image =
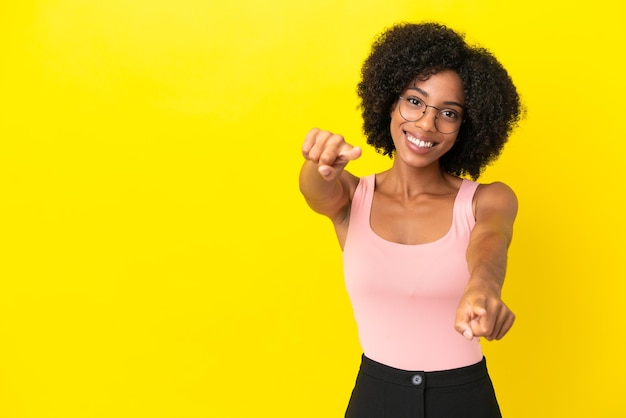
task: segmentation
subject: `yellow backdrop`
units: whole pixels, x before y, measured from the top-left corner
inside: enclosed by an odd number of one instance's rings
[[[577,6],[570,1],[433,0],[429,2],[353,0],[254,1],[170,0],[31,0],[0,4],[0,418],[171,417],[342,417],[361,355],[342,279],[340,251],[328,221],[308,211],[297,188],[301,141],[313,125],[342,133],[353,143],[363,145],[355,89],[361,64],[376,33],[397,21],[437,20],[467,33],[470,40],[491,48],[510,71],[530,112],[499,161],[485,172],[482,181],[504,180],[517,191],[521,203],[504,296],[519,316],[516,326],[503,341],[484,344],[503,411],[507,418],[550,417],[624,417],[626,338],[623,333],[625,204],[622,171],[625,151],[623,53],[625,7],[607,0]],[[389,160],[369,149],[351,169],[360,176],[389,166]]]

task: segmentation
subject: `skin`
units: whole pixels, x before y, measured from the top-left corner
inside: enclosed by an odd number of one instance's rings
[[[405,244],[420,244],[434,241],[444,236],[451,226],[453,203],[463,180],[442,171],[438,160],[457,142],[457,133],[442,134],[435,127],[436,110],[429,107],[425,115],[418,122],[408,122],[400,114],[396,103],[391,110],[390,130],[396,150],[392,168],[377,175],[371,217],[371,226],[374,232],[389,241]],[[474,197],[473,206],[476,222],[472,231],[466,255],[470,276],[456,313],[454,328],[468,339],[483,337],[489,340],[502,338],[513,325],[516,316],[500,298],[505,275],[507,254],[512,237],[513,225],[517,212],[517,199],[512,190],[501,182],[479,185]],[[300,189],[310,207],[332,221],[342,250],[345,242],[349,222],[350,206],[359,179],[344,169],[347,164],[361,156],[362,150],[346,142],[343,136],[315,128],[307,134],[302,149],[305,160],[300,173]],[[462,113],[464,98],[462,82],[456,71],[446,70],[430,76],[427,80],[417,80],[401,93],[419,96],[426,104],[442,109],[447,108]],[[433,144],[433,146],[417,146],[414,139]]]

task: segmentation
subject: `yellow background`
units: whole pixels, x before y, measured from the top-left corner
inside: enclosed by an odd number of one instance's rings
[[[329,222],[309,211],[298,192],[297,173],[301,163],[300,144],[313,125],[343,133],[351,142],[364,146],[355,91],[362,62],[376,33],[397,21],[437,20],[467,33],[470,40],[490,48],[508,68],[530,112],[498,162],[487,170],[481,181],[503,180],[515,189],[521,202],[504,297],[518,315],[517,325],[503,341],[483,344],[504,415],[508,417],[626,417],[624,307],[624,219],[625,85],[622,66],[625,6],[609,0],[577,4],[570,1],[438,1],[304,0],[300,1],[126,0],[35,0],[1,2],[0,20],[0,418],[97,417],[342,417],[361,355],[350,308],[343,286],[340,253]],[[390,161],[369,149],[351,168],[360,176],[387,167]]]

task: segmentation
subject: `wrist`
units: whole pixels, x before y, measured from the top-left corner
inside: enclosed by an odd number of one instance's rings
[[[502,291],[502,284],[495,280],[479,277],[470,277],[465,289],[466,293],[468,291],[475,290],[483,292],[495,293],[496,295],[500,296]]]

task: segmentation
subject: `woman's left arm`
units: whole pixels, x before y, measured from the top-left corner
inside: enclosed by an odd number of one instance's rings
[[[470,277],[457,310],[455,329],[469,339],[482,336],[488,340],[500,339],[507,333],[514,323],[515,315],[501,299],[501,292],[506,272],[507,254],[512,237],[514,220],[517,214],[517,199],[513,191],[505,184],[498,182],[479,186],[474,199],[474,210],[476,223],[471,233],[466,255]]]

